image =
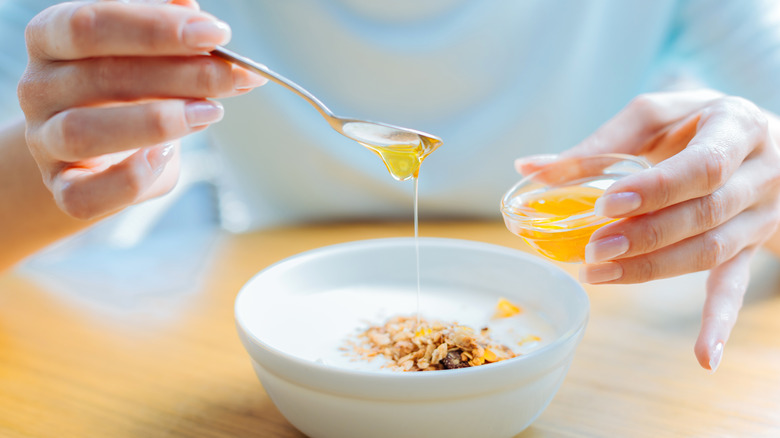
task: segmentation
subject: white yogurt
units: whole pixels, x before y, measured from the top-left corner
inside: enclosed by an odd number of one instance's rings
[[[379,370],[386,363],[381,357],[371,361],[359,360],[342,350],[347,341],[372,325],[381,325],[393,316],[413,316],[417,307],[417,291],[413,288],[403,288],[399,286],[357,286],[307,294],[297,294],[285,297],[283,307],[288,309],[286,328],[264,338],[270,345],[302,359],[320,362],[330,366],[363,370]],[[488,326],[490,338],[521,354],[526,353],[549,343],[559,335],[549,321],[535,309],[527,307],[521,302],[513,302],[524,310],[519,314],[508,318],[492,319],[500,295],[485,292],[447,287],[427,287],[423,284],[420,299],[420,317],[431,321],[436,320],[446,323],[455,322],[478,330]],[[521,342],[529,336],[539,336],[539,341]]]

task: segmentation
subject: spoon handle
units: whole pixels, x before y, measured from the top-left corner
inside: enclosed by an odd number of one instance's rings
[[[221,46],[217,46],[210,54],[255,72],[272,81],[294,92],[307,101],[319,111],[325,118],[330,120],[335,117],[329,108],[311,93],[299,85],[283,76],[271,70],[264,65],[247,58]]]

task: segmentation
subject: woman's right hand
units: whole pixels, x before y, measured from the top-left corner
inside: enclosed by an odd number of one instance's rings
[[[26,117],[26,140],[46,184],[60,208],[72,216],[83,219],[97,218],[166,192],[175,185],[178,175],[177,140],[220,120],[223,114],[222,105],[207,99],[239,95],[265,83],[265,79],[206,54],[217,45],[226,43],[230,38],[230,29],[226,24],[201,11],[193,0],[180,0],[164,5],[128,4],[110,1],[61,3],[44,10],[29,23],[26,32],[29,62],[18,88],[19,100]]]

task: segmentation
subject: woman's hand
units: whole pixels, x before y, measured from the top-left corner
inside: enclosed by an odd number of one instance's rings
[[[702,367],[715,370],[720,362],[724,345],[736,320],[749,280],[749,263],[757,248],[774,233],[780,220],[780,152],[777,145],[779,120],[745,100],[704,90],[700,91],[648,94],[637,97],[623,110],[580,144],[560,155],[571,156],[618,152],[644,156],[654,163],[654,167],[615,182],[596,203],[597,214],[626,219],[608,225],[595,232],[586,248],[586,263],[580,270],[581,281],[589,283],[637,283],[710,269],[701,330],[694,351]],[[531,157],[515,163],[519,172],[529,173],[543,164],[544,159]]]
[[[26,117],[26,142],[41,171],[44,181],[62,210],[77,218],[90,219],[109,214],[129,205],[165,193],[173,187],[178,177],[177,140],[222,119],[223,111],[221,104],[206,99],[238,95],[264,83],[265,79],[205,54],[230,39],[230,27],[208,14],[201,12],[193,0],[180,0],[167,5],[127,4],[111,1],[62,3],[43,11],[30,22],[26,30],[29,64],[18,88],[20,103]]]

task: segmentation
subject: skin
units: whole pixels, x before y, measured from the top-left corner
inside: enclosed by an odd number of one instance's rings
[[[29,23],[25,33],[30,61],[18,87],[19,102],[26,118],[0,128],[0,154],[5,158],[0,165],[0,217],[3,222],[0,239],[5,244],[0,259],[0,269],[4,269],[46,245],[131,205],[167,193],[176,183],[179,170],[179,139],[222,119],[222,105],[209,99],[240,95],[266,82],[264,78],[204,54],[231,38],[228,25],[201,11],[193,0],[176,0],[167,5],[133,4],[106,1],[61,3],[44,10]]]
[[[42,12],[29,25],[26,33],[30,62],[19,86],[19,99],[26,118],[0,129],[0,220],[0,241],[6,243],[0,256],[0,269],[7,268],[40,248],[131,205],[165,193],[173,187],[178,175],[178,139],[205,128],[222,117],[221,105],[208,99],[235,96],[265,83],[265,79],[202,54],[230,39],[229,28],[188,0],[180,0],[168,5],[125,4],[116,2],[76,2],[59,4]],[[573,156],[615,152],[643,155],[656,164],[653,168],[614,183],[597,205],[602,214],[626,219],[604,227],[592,236],[580,279],[592,283],[636,283],[710,269],[701,331],[694,350],[702,368],[716,370],[749,281],[748,264],[759,245],[780,250],[780,239],[772,237],[779,221],[780,156],[776,142],[780,133],[778,119],[747,101],[709,91],[690,92],[649,94],[636,97],[626,108],[580,144],[560,155]],[[535,171],[551,160],[550,156],[521,158],[515,165],[522,174]]]
[[[599,284],[640,283],[709,269],[701,330],[693,350],[702,368],[714,371],[721,361],[724,346],[736,321],[749,280],[749,264],[757,249],[763,245],[779,254],[780,240],[776,232],[780,217],[780,119],[745,100],[708,90],[647,94],[638,97],[587,139],[556,157],[538,156],[518,160],[515,164],[519,172],[527,174],[561,158],[614,152],[645,156],[655,166],[614,183],[597,202],[595,210],[605,216],[626,219],[605,226],[594,232],[586,249],[586,263],[581,267],[580,278],[583,282]]]

